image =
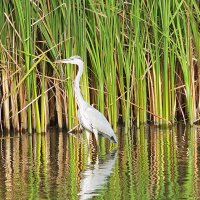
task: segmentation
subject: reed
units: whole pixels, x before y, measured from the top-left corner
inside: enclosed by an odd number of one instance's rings
[[[200,120],[200,72],[199,68],[200,52],[200,35],[198,27],[200,18],[199,1],[192,0],[182,1],[173,0],[125,1],[82,1],[78,0],[74,1],[55,1],[43,0],[35,2],[27,0],[0,1],[0,77],[1,83],[0,88],[1,94],[0,102],[1,122],[5,130],[27,130],[31,133],[35,129],[38,133],[45,132],[50,125],[56,125],[61,129],[65,127],[70,128],[77,124],[77,108],[73,94],[72,84],[76,73],[75,67],[65,66],[56,66],[52,61],[77,54],[83,58],[86,67],[81,82],[81,88],[85,99],[106,115],[116,131],[118,119],[124,121],[127,126],[134,120],[138,127],[142,124],[150,122],[159,125],[168,125],[182,120],[191,124]]]

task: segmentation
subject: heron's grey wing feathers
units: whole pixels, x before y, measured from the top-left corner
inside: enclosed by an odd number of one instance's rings
[[[104,134],[105,137],[106,135],[110,137],[114,136],[115,139],[115,135],[113,129],[112,130],[111,126],[107,120],[103,115],[102,113],[101,113],[93,107],[89,105],[85,110],[84,115],[87,120],[88,121],[89,121],[92,128],[97,130],[99,133]]]
[[[110,140],[115,143],[117,142],[117,139],[115,134],[111,126],[107,120],[103,115],[102,113],[101,113],[93,107],[88,104],[87,106],[79,110],[79,121],[82,126],[87,130],[90,132],[96,133],[96,132],[102,135]]]
[[[78,116],[79,122],[81,125],[83,127],[88,130],[88,131],[93,132],[92,124],[90,123],[90,119],[89,121],[86,113],[85,115],[85,110],[82,110],[82,113],[79,108],[78,112]]]

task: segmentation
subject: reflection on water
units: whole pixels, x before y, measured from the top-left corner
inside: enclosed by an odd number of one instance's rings
[[[200,195],[200,129],[179,126],[170,130],[166,130],[160,131],[154,127],[143,127],[126,131],[122,128],[118,128],[118,148],[110,143],[106,139],[101,139],[98,153],[92,150],[88,154],[87,143],[71,136],[66,133],[59,132],[50,129],[48,133],[39,135],[17,134],[0,138],[0,199],[87,199],[91,197],[91,199],[197,199]]]
[[[91,164],[90,158],[88,161],[89,161],[88,164],[87,169],[82,172],[81,180],[80,185],[80,191],[79,195],[81,200],[85,200],[91,198],[95,196],[99,196],[98,191],[96,190],[101,190],[105,184],[106,184],[114,166],[116,158],[116,151],[115,151],[110,154],[106,155],[107,156],[103,159],[99,159],[98,156],[94,164]]]

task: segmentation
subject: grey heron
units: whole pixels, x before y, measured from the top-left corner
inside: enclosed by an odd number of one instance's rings
[[[80,79],[82,75],[84,67],[83,60],[78,56],[72,56],[72,57],[65,59],[55,61],[55,63],[63,63],[67,64],[68,63],[78,65],[78,72],[74,81],[73,89],[75,94],[76,102],[78,106],[78,119],[81,126],[83,128],[86,130],[86,134],[88,143],[88,148],[89,146],[90,133],[94,133],[97,144],[98,144],[98,135],[101,135],[107,138],[114,143],[117,143],[117,139],[115,134],[110,124],[103,114],[99,112],[99,111],[89,104],[84,100],[80,90]]]

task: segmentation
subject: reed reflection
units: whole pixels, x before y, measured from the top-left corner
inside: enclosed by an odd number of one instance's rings
[[[99,152],[95,151],[91,144],[91,150],[89,155],[86,143],[65,133],[52,130],[45,134],[13,134],[0,138],[0,199],[71,199],[88,198],[94,195],[93,198],[112,199],[184,199],[198,198],[200,194],[200,132],[198,128],[178,126],[170,130],[160,130],[153,126],[147,127],[144,126],[139,129],[132,128],[127,131],[120,127],[117,129],[119,142],[117,152],[113,152],[112,145],[104,139],[99,141]]]

